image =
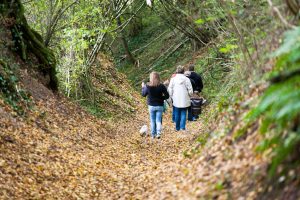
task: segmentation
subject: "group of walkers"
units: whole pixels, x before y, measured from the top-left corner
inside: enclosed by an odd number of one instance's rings
[[[193,121],[197,120],[199,113],[200,108],[193,110],[192,106],[193,100],[193,94],[199,94],[203,88],[203,84],[201,76],[194,71],[194,65],[190,65],[186,72],[183,66],[177,66],[176,73],[172,75],[171,79],[163,84],[161,82],[159,74],[156,72],[152,72],[150,75],[150,80],[147,84],[143,82],[142,85],[142,96],[147,97],[147,102],[150,116],[151,132],[151,138],[161,138],[162,126],[162,116],[166,106],[166,104],[172,104],[173,110],[172,119],[175,124],[176,131],[185,131],[187,118],[189,121]],[[196,105],[198,101],[199,103],[198,105],[202,104],[202,98],[199,102],[200,97],[196,97]]]

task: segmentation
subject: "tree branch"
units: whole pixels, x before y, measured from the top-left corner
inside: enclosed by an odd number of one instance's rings
[[[267,1],[269,5],[273,11],[274,12],[275,12],[278,17],[283,24],[288,28],[295,28],[297,27],[293,25],[288,22],[281,14],[278,8],[274,6],[271,0],[267,0]]]
[[[45,40],[45,45],[48,46],[52,37],[52,36],[54,33],[59,20],[66,11],[70,8],[77,3],[78,3],[78,0],[75,0],[75,1],[71,3],[65,7],[64,8],[60,8],[56,15],[53,18],[50,22],[49,29],[47,32]]]

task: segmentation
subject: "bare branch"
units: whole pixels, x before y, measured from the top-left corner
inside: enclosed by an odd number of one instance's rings
[[[288,28],[295,28],[297,27],[293,25],[288,22],[281,14],[278,8],[274,6],[271,0],[267,0],[269,5],[273,11],[274,12],[275,12],[278,17],[283,24]]]
[[[78,0],[76,0],[74,1],[65,7],[63,9],[63,4],[62,6],[58,11],[56,14],[51,20],[49,24],[49,28],[46,35],[45,41],[45,45],[48,46],[53,35],[56,29],[56,27],[58,24],[58,22],[61,18],[64,13],[70,8],[74,5],[80,1]]]

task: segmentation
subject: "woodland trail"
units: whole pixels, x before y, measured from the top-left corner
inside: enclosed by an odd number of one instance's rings
[[[171,121],[170,114],[164,115],[163,124],[163,131],[161,139],[152,140],[149,135],[142,137],[139,135],[138,131],[142,124],[148,124],[148,115],[143,115],[142,119],[140,119],[132,124],[129,123],[119,127],[120,134],[112,141],[112,145],[107,145],[104,152],[113,152],[114,164],[120,166],[115,168],[109,168],[112,166],[106,166],[112,176],[107,183],[106,193],[103,197],[109,197],[113,199],[147,199],[156,192],[160,192],[155,188],[158,180],[166,180],[170,174],[164,173],[169,170],[173,163],[177,163],[183,156],[183,150],[187,149],[192,144],[196,134],[200,132],[200,122],[187,123],[187,129],[195,131],[179,132],[175,132],[175,126]],[[165,192],[170,192],[169,197],[174,197],[171,190]],[[161,196],[154,199],[161,198]]]
[[[171,121],[170,113],[164,115],[163,124],[163,134],[160,140],[152,140],[149,135],[146,137],[141,137],[138,132],[140,126],[148,122],[148,114],[146,109],[140,109],[139,118],[120,125],[117,132],[116,137],[109,141],[101,151],[101,157],[107,164],[101,166],[101,174],[94,174],[93,179],[97,180],[101,180],[101,189],[97,185],[89,184],[89,188],[94,186],[94,190],[98,192],[99,196],[95,196],[100,199],[213,199],[257,199],[257,196],[262,189],[262,183],[254,177],[259,176],[264,176],[266,166],[262,157],[257,157],[255,150],[258,139],[257,135],[251,135],[244,140],[237,144],[233,144],[232,140],[228,138],[214,140],[191,159],[184,155],[184,151],[192,149],[195,144],[195,140],[199,135],[203,134],[201,117],[199,121],[187,123],[187,132],[178,132],[174,131],[174,125]]]
[[[129,138],[125,139],[127,146],[123,149],[129,158],[125,163],[126,167],[117,172],[124,178],[120,187],[113,192],[113,199],[201,199],[257,199],[263,187],[262,182],[255,177],[265,177],[266,161],[261,157],[256,157],[255,148],[259,137],[256,135],[251,135],[239,143],[235,144],[229,136],[222,139],[213,139],[202,149],[198,147],[199,152],[189,158],[189,155],[184,156],[184,151],[193,149],[196,143],[195,139],[206,131],[202,129],[201,117],[199,121],[187,123],[187,133],[174,132],[174,124],[171,123],[170,114],[164,120],[164,133],[161,140],[150,141],[150,137],[146,138],[142,138],[136,133],[132,133],[133,138]]]
[[[49,100],[45,103],[40,102],[36,111],[32,113],[28,119],[9,117],[6,113],[10,113],[9,108],[0,103],[4,109],[0,110],[0,131],[7,134],[2,136],[0,142],[0,187],[1,199],[73,199],[203,199],[226,199],[231,198],[235,199],[244,195],[248,199],[254,199],[261,188],[261,184],[258,179],[248,177],[265,176],[265,164],[262,157],[257,157],[254,150],[258,140],[257,134],[250,135],[244,140],[238,143],[234,143],[227,138],[212,140],[191,159],[185,157],[183,151],[192,148],[195,143],[195,139],[206,131],[201,129],[201,118],[198,122],[187,123],[187,133],[175,132],[173,123],[171,123],[170,112],[163,120],[163,134],[160,140],[152,140],[148,137],[141,137],[138,131],[143,124],[148,123],[148,113],[145,106],[139,106],[136,117],[125,120],[114,120],[108,124],[97,119],[82,111],[71,103],[54,100]],[[253,190],[257,192],[250,193],[249,188]]]
[[[162,139],[151,140],[149,136],[141,137],[138,131],[143,124],[148,123],[148,113],[145,106],[140,107],[137,114],[138,117],[117,122],[113,120],[110,124],[104,123],[84,112],[78,110],[78,106],[52,99],[47,102],[39,102],[36,111],[31,113],[31,117],[26,119],[10,117],[10,108],[4,106],[3,102],[0,102],[4,109],[0,109],[0,132],[5,133],[0,139],[0,199],[29,199],[33,198],[42,199],[141,199],[150,198],[154,191],[158,180],[165,179],[164,173],[183,156],[182,151],[190,146],[198,129],[194,127],[195,133],[175,133],[174,128],[169,115],[164,117]],[[192,126],[199,127],[199,122],[187,124],[189,130]]]

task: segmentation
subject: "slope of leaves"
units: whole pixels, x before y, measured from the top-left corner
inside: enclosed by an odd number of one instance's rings
[[[113,64],[108,57],[103,54],[99,54],[94,64],[91,68],[91,90],[86,89],[86,91],[92,91],[92,93],[86,93],[82,96],[87,98],[80,99],[81,103],[86,109],[94,114],[99,117],[106,118],[124,118],[128,117],[134,113],[136,109],[136,105],[138,104],[137,99],[138,99],[136,91],[133,90],[126,79],[124,75],[116,71]]]

